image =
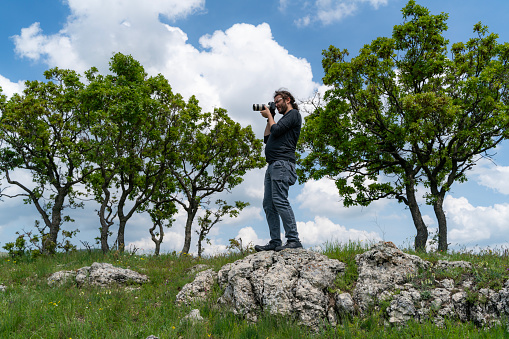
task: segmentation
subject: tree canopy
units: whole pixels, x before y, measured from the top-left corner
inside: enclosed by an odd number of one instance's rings
[[[425,250],[428,233],[419,208],[417,188],[424,191],[426,202],[433,206],[439,227],[439,250],[447,250],[447,225],[443,207],[444,197],[454,182],[467,180],[466,173],[482,156],[491,157],[489,151],[506,138],[508,124],[509,44],[497,42],[497,36],[480,23],[473,25],[475,37],[464,43],[460,42],[450,45],[444,34],[447,29],[447,14],[434,15],[412,0],[402,9],[404,24],[394,26],[392,37],[379,37],[359,50],[359,55],[348,59],[349,52],[332,46],[323,52],[324,84],[329,86],[325,96],[325,104],[318,106],[314,112],[306,118],[302,133],[300,147],[306,152],[299,162],[299,176],[301,181],[329,177],[334,179],[345,206],[369,204],[373,201],[384,198],[394,198],[408,206],[416,228],[415,249]]]
[[[59,232],[64,221],[71,221],[71,217],[62,214],[65,207],[84,206],[78,195],[91,194],[99,206],[97,210],[100,223],[100,241],[103,252],[109,251],[108,238],[111,226],[118,221],[117,244],[120,250],[124,249],[126,223],[136,213],[148,212],[153,222],[149,231],[158,251],[163,238],[163,226],[170,226],[178,203],[188,212],[183,253],[189,253],[192,227],[197,211],[216,193],[229,190],[242,182],[244,174],[251,169],[263,167],[265,163],[261,155],[262,141],[256,138],[250,126],[244,127],[230,118],[225,109],[217,108],[211,113],[203,113],[196,98],[192,95],[187,102],[178,94],[173,92],[169,83],[162,75],[148,76],[140,63],[130,56],[117,53],[110,60],[110,74],[102,75],[93,67],[82,77],[74,71],[55,68],[45,72],[47,82],[27,81],[25,91],[8,99],[0,91],[0,172],[9,184],[17,187],[22,193],[9,196],[5,190],[0,191],[0,196],[10,197],[23,196],[26,202],[34,204],[43,219],[42,238],[43,251],[50,253],[55,251]],[[226,207],[216,219],[202,219],[201,224],[205,226],[202,237],[226,214],[236,216],[246,203],[236,202],[235,208],[220,200]]]
[[[8,183],[18,187],[22,193],[16,195],[25,197],[25,203],[34,204],[43,219],[42,252],[53,253],[57,244],[57,237],[63,222],[71,220],[69,216],[62,216],[65,207],[76,207],[81,204],[76,199],[79,192],[74,188],[95,170],[94,164],[85,157],[90,148],[85,139],[85,128],[81,123],[79,118],[82,112],[79,99],[79,95],[84,86],[74,71],[55,68],[43,73],[49,82],[29,81],[25,83],[26,88],[22,94],[16,94],[1,105],[0,138],[2,145],[0,152],[0,169]],[[12,175],[15,169],[29,173],[30,182]]]

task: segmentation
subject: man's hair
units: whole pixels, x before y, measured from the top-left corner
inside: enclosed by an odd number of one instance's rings
[[[288,98],[289,100],[290,98],[290,104],[291,104],[293,108],[298,110],[298,106],[293,95],[287,90],[285,89],[278,89],[280,90],[276,90],[274,94],[274,98],[279,95],[285,100]]]

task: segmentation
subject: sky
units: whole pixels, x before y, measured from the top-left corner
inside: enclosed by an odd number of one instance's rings
[[[219,1],[183,0],[0,0],[0,85],[7,96],[22,92],[25,80],[44,80],[43,71],[55,67],[72,69],[82,73],[94,65],[103,74],[107,73],[110,57],[117,52],[129,54],[142,63],[149,75],[163,74],[175,91],[187,98],[195,94],[206,112],[222,106],[233,119],[244,126],[250,125],[262,139],[266,122],[259,113],[251,111],[252,103],[269,103],[276,89],[287,88],[299,100],[307,100],[317,91],[323,92],[322,51],[332,45],[349,51],[351,56],[357,55],[362,46],[381,36],[391,36],[393,26],[404,22],[400,11],[406,4],[405,0],[226,0]],[[384,240],[405,248],[412,247],[416,231],[408,209],[393,200],[376,201],[367,207],[343,207],[333,180],[323,179],[292,186],[289,199],[294,210],[301,240],[305,248],[322,246],[326,243],[356,241],[371,243]],[[507,248],[509,239],[509,145],[506,141],[493,151],[493,159],[481,159],[468,176],[467,183],[454,183],[444,202],[448,225],[448,240],[452,249]],[[244,244],[265,244],[269,237],[262,206],[264,169],[249,171],[242,184],[230,191],[216,196],[230,202],[241,200],[251,203],[236,219],[226,218],[211,230],[204,254],[211,255],[224,252],[231,238],[241,238]],[[473,38],[472,26],[480,21],[499,36],[499,42],[509,41],[509,28],[506,17],[509,12],[509,2],[505,0],[422,0],[417,2],[435,14],[449,13],[448,30],[444,35],[453,43]],[[4,199],[0,204],[0,247],[15,240],[17,231],[29,231],[39,217],[34,205],[25,205],[21,199]],[[85,241],[92,245],[99,234],[98,205],[88,201],[83,209],[67,211],[76,222],[62,225],[64,230],[81,230],[73,241],[80,248]],[[150,219],[146,214],[136,214],[129,220],[126,230],[127,248],[150,253],[155,247],[149,235]],[[172,227],[166,230],[161,251],[181,251],[184,241],[185,212],[180,210]],[[421,211],[431,232],[436,231],[437,225],[433,211],[421,197]],[[16,172],[16,179],[31,182],[26,173]],[[196,236],[193,231],[192,252],[196,252]]]

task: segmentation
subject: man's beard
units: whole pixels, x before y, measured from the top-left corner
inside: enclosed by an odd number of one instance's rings
[[[286,113],[288,109],[288,104],[287,106],[286,102],[285,102],[280,105],[281,109],[278,108],[278,112],[281,114],[285,114]]]

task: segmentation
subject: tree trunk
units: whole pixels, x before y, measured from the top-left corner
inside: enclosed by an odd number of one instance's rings
[[[406,185],[407,206],[409,207],[412,217],[415,226],[417,231],[417,234],[415,238],[414,247],[416,251],[426,252],[426,245],[428,237],[428,232],[427,227],[424,222],[415,196],[415,181],[412,177]]]
[[[192,225],[193,221],[198,209],[198,205],[194,202],[190,202],[190,208],[186,211],[188,212],[185,230],[185,240],[184,245],[182,250],[182,254],[186,254],[189,253],[191,243],[192,231]]]
[[[111,194],[108,187],[110,180],[109,180],[103,185],[102,190],[104,193],[104,198],[99,211],[99,216],[101,227],[100,234],[101,249],[104,255],[109,252],[108,238],[109,236],[109,229],[114,222],[110,219],[112,212],[111,208],[107,217],[105,216],[106,212],[110,199]],[[114,215],[113,218],[114,220]]]
[[[160,246],[163,240],[164,235],[162,223],[158,222],[153,224],[153,227],[150,228],[149,231],[150,232],[152,241],[155,243],[155,251],[153,255],[158,256],[160,252]],[[159,238],[157,238],[155,233],[154,232],[156,227],[159,227]]]
[[[125,248],[125,227],[128,219],[119,217],[119,226],[117,240],[118,249],[120,252],[124,252]]]
[[[109,252],[108,237],[109,226],[107,223],[103,223],[103,220],[101,220],[100,240],[101,245],[101,249],[104,255],[105,254]]]
[[[50,228],[48,236],[43,242],[43,253],[48,253],[52,254],[55,253],[60,227],[62,220],[62,213],[64,202],[68,192],[68,187],[63,188],[59,189],[54,201],[54,204],[52,208],[52,212]]]
[[[436,198],[433,204],[434,211],[438,222],[439,227],[438,236],[438,250],[440,251],[447,252],[448,248],[447,237],[447,223],[445,213],[443,209],[443,203],[444,199],[442,195]]]
[[[198,257],[200,257],[201,259],[202,251],[203,251],[202,246],[202,241],[204,237],[203,234],[203,232],[200,232],[198,240],[198,246],[197,244],[198,250]]]

